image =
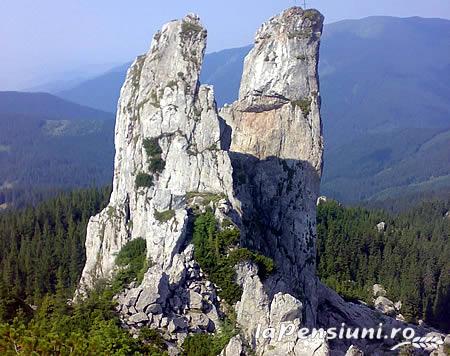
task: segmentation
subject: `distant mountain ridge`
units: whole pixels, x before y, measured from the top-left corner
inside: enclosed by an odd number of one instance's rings
[[[366,200],[376,200],[405,194],[450,189],[450,135],[450,83],[446,78],[450,78],[450,20],[436,19],[380,17],[370,17],[360,20],[348,20],[326,25],[321,48],[320,72],[321,76],[322,113],[325,142],[325,163],[322,184],[322,194],[350,203]],[[251,47],[247,46],[213,53],[206,55],[201,76],[202,83],[213,84],[219,106],[232,102],[237,98],[244,59]],[[120,91],[129,64],[126,64],[58,94],[69,100],[111,112],[115,112]],[[8,149],[0,143],[0,155]],[[112,156],[110,147],[108,157]]]
[[[70,102],[53,95],[46,93],[30,93],[8,91],[4,92],[0,92],[0,114],[4,115],[8,114],[27,115],[35,117],[43,117],[57,119],[66,119],[70,120],[85,119],[113,119],[114,115],[108,112],[103,111],[84,106],[76,103]]]

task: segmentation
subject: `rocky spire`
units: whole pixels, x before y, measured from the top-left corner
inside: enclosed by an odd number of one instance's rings
[[[187,220],[185,199],[188,192],[231,193],[231,165],[227,154],[220,150],[220,126],[212,87],[199,85],[199,76],[206,44],[206,33],[196,16],[190,15],[182,20],[168,23],[155,35],[149,53],[137,58],[128,71],[118,105],[115,139],[116,152],[114,170],[113,192],[108,207],[90,220],[86,243],[87,259],[81,281],[81,289],[92,286],[94,280],[111,276],[114,266],[115,255],[127,241],[139,237],[146,239],[150,258],[164,269],[170,267],[184,237]],[[157,216],[165,211],[174,216],[167,221],[158,221]]]
[[[241,202],[242,232],[241,243],[275,259],[278,272],[264,281],[259,280],[253,267],[241,264],[239,274],[244,293],[237,307],[238,319],[248,339],[266,354],[308,354],[309,349],[327,348],[322,341],[308,345],[295,339],[279,343],[253,339],[259,323],[263,328],[288,320],[299,325],[315,326],[317,310],[317,289],[315,273],[316,229],[316,201],[318,196],[322,163],[322,142],[318,69],[319,47],[323,24],[323,17],[319,12],[296,7],[287,10],[265,23],[256,34],[255,45],[245,60],[244,70],[238,101],[221,111],[221,115],[230,127],[231,136],[230,155],[234,170],[234,185],[235,197]]]

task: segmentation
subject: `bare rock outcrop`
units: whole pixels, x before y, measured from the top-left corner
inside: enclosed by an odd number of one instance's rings
[[[242,223],[241,228],[243,245],[260,251],[276,260],[277,272],[266,280],[261,281],[251,266],[240,266],[239,274],[244,292],[241,300],[237,306],[238,320],[251,343],[273,355],[295,352],[297,340],[292,341],[288,351],[286,344],[254,339],[255,331],[259,324],[262,328],[278,323],[278,310],[285,310],[289,316],[287,320],[297,324],[313,326],[316,319],[317,299],[315,269],[316,209],[322,165],[322,139],[320,109],[320,95],[318,73],[319,47],[324,18],[317,11],[292,8],[266,22],[256,34],[255,45],[245,60],[244,69],[238,101],[222,109],[220,113],[229,127],[230,137],[230,155],[233,166],[234,189],[236,198],[240,201]]]

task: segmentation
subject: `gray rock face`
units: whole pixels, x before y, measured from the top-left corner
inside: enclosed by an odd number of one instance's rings
[[[227,153],[220,149],[221,130],[212,88],[207,86],[199,86],[198,80],[206,44],[206,34],[197,17],[191,15],[182,20],[170,22],[155,35],[149,52],[145,55],[138,57],[129,70],[122,90],[118,106],[115,141],[116,149],[113,190],[108,207],[90,220],[86,242],[87,260],[82,274],[80,290],[91,287],[94,280],[111,276],[114,269],[114,256],[126,242],[139,236],[147,240],[148,256],[161,269],[150,274],[155,282],[163,273],[178,279],[183,271],[180,259],[176,257],[184,238],[187,221],[185,198],[186,192],[203,192],[232,195],[231,163]],[[164,169],[157,173],[149,168],[150,159],[143,145],[146,139],[154,139],[162,150],[161,158],[164,162]],[[140,173],[152,175],[153,184],[149,187],[136,187],[136,178]],[[173,211],[172,217],[167,221],[158,219],[157,213]]]
[[[244,291],[243,297],[237,306],[238,320],[246,332],[247,338],[251,338],[258,324],[264,328],[271,325],[271,308],[276,295],[280,294],[291,297],[278,299],[275,305],[280,309],[291,310],[293,298],[301,305],[303,319],[297,318],[297,323],[313,326],[316,320],[317,299],[315,270],[316,210],[322,163],[322,139],[320,109],[320,95],[317,69],[320,39],[323,22],[323,16],[313,10],[304,11],[299,8],[292,8],[273,18],[263,25],[256,34],[255,46],[246,58],[238,101],[219,112],[229,126],[230,138],[230,154],[234,171],[233,177],[236,198],[240,201],[242,244],[274,258],[277,266],[277,274],[262,282],[253,269],[245,265],[240,267],[240,281]],[[269,345],[263,340],[251,340],[251,343],[259,344],[267,353]],[[287,350],[277,350],[277,345],[271,344],[269,349],[276,354]]]
[[[317,282],[315,276],[316,203],[319,190],[323,149],[320,116],[320,95],[317,69],[319,47],[323,18],[317,11],[292,8],[269,20],[257,33],[255,46],[246,59],[239,100],[218,113],[212,88],[198,83],[206,42],[206,33],[196,16],[190,15],[182,20],[169,22],[155,35],[149,52],[137,58],[128,72],[118,106],[115,141],[116,145],[113,190],[108,207],[89,221],[86,243],[87,259],[78,290],[80,296],[99,279],[113,277],[115,270],[115,255],[130,239],[145,238],[147,245],[147,252],[151,265],[140,285],[131,286],[117,297],[124,324],[131,328],[147,325],[162,330],[167,340],[180,344],[189,332],[212,332],[219,328],[222,309],[216,290],[193,259],[193,248],[187,241],[191,207],[202,211],[211,207],[220,222],[229,217],[241,230],[241,245],[258,251],[273,258],[277,266],[276,273],[264,280],[259,277],[257,267],[250,263],[242,263],[237,268],[238,282],[243,290],[242,299],[234,306],[243,335],[233,339],[223,352],[239,354],[244,352],[244,341],[259,354],[326,355],[329,349],[325,340],[298,340],[294,337],[289,343],[255,340],[254,329],[259,324],[263,327],[289,322],[298,325],[315,325],[317,314]],[[161,151],[157,168],[152,164],[154,158],[145,147],[148,142],[158,146]],[[207,201],[204,194],[220,196],[216,203]],[[147,184],[137,185],[138,178],[143,176]]]

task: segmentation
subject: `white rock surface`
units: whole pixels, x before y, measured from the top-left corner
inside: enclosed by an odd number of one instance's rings
[[[387,292],[384,287],[380,284],[374,284],[373,287],[373,296],[376,298],[381,296],[382,297],[386,297],[387,293]]]
[[[364,352],[363,352],[355,346],[351,345],[347,351],[345,355],[346,356],[364,356]]]
[[[232,169],[228,154],[220,149],[221,131],[212,88],[199,85],[198,80],[206,44],[206,32],[201,26],[197,17],[191,15],[182,20],[168,23],[154,38],[149,52],[135,61],[128,72],[118,106],[115,141],[116,151],[113,190],[108,207],[90,220],[86,242],[87,260],[82,274],[80,290],[91,287],[96,279],[110,277],[114,269],[114,256],[127,241],[139,237],[145,238],[147,242],[148,256],[166,275],[179,274],[182,268],[176,256],[184,239],[187,222],[187,213],[183,198],[187,192],[193,191],[232,195]],[[149,159],[143,146],[144,139],[157,139],[162,149],[162,158],[165,162],[164,170],[160,173],[149,172]],[[154,186],[147,188],[136,188],[135,182],[137,173],[153,174]],[[172,209],[175,214],[170,220],[161,222],[155,216],[155,211],[162,212]]]

